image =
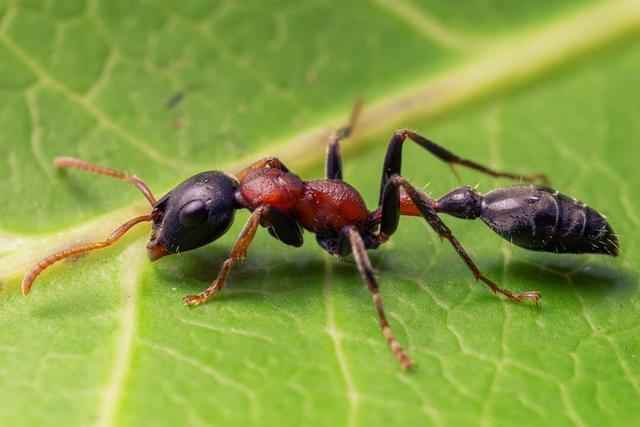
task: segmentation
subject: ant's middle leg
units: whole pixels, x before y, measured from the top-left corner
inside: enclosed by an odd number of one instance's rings
[[[400,213],[400,188],[402,187],[422,216],[438,235],[442,239],[447,239],[465,263],[476,279],[481,281],[491,288],[494,293],[500,293],[517,302],[527,299],[537,302],[541,299],[539,292],[529,291],[518,294],[506,289],[502,288],[485,276],[481,272],[445,223],[439,217],[435,209],[437,202],[415,188],[403,177],[395,175],[388,180],[382,195],[382,201],[380,223],[380,234],[379,238],[381,242],[386,241],[391,234],[396,231],[398,225]]]
[[[403,143],[407,137],[414,142],[441,160],[449,164],[456,175],[454,165],[461,165],[488,175],[494,177],[502,177],[520,181],[533,182],[537,180],[547,183],[548,181],[546,174],[540,173],[532,175],[527,175],[508,172],[503,172],[495,170],[470,160],[464,159],[432,141],[407,129],[401,130],[395,132],[389,144],[385,158],[381,182],[379,205],[382,201],[382,196],[386,183],[392,176],[401,174],[402,152]]]
[[[379,286],[373,273],[373,269],[366,251],[365,245],[359,232],[354,226],[347,226],[341,231],[339,245],[341,254],[345,255],[349,252],[352,252],[358,269],[370,292],[372,293],[378,316],[380,327],[390,347],[398,361],[400,362],[402,369],[409,369],[415,364],[406,354],[401,346],[394,337],[386,316],[381,297]]]
[[[346,126],[339,129],[331,135],[327,149],[325,168],[325,175],[327,179],[333,179],[342,180],[343,176],[342,169],[342,161],[340,151],[340,141],[348,137],[352,132],[362,107],[362,100],[357,100],[353,106],[349,122]]]

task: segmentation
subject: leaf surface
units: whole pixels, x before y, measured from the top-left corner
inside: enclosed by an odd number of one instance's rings
[[[5,425],[368,425],[638,425],[640,409],[638,249],[637,245],[640,139],[638,83],[640,10],[635,2],[554,2],[534,8],[496,0],[462,7],[440,2],[385,1],[332,3],[316,2],[183,2],[152,0],[133,3],[124,1],[0,2],[0,166],[0,328],[0,424]],[[234,170],[265,154],[276,154],[304,178],[321,177],[326,135],[345,120],[353,99],[365,95],[368,104],[354,138],[344,144],[345,176],[374,207],[385,146],[394,127],[412,127],[467,158],[509,171],[549,173],[555,189],[580,199],[607,215],[623,244],[619,259],[528,253],[498,238],[481,223],[444,218],[485,273],[512,290],[539,290],[545,298],[542,309],[505,302],[475,282],[448,244],[442,244],[418,218],[402,218],[400,230],[384,248],[370,253],[395,335],[419,365],[415,372],[401,374],[379,330],[372,301],[350,260],[337,262],[321,252],[308,232],[302,249],[282,246],[262,231],[216,301],[190,311],[179,299],[206,287],[226,256],[247,215],[240,213],[230,233],[209,247],[148,263],[144,252],[147,229],[134,232],[114,248],[59,265],[44,274],[27,299],[19,292],[19,279],[29,265],[53,251],[83,241],[101,239],[125,219],[145,209],[138,194],[123,183],[78,172],[56,172],[50,162],[56,155],[73,155],[143,177],[158,196],[194,172],[215,168]],[[436,197],[459,185],[447,167],[411,144],[405,144],[404,176]],[[462,182],[486,191],[508,183],[459,169]]]

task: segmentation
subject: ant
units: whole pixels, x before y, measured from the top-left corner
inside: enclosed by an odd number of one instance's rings
[[[58,261],[86,252],[111,246],[137,223],[152,222],[152,232],[147,246],[149,260],[155,261],[167,255],[194,249],[215,241],[231,227],[236,210],[246,208],[252,213],[213,283],[199,294],[184,296],[184,303],[193,307],[204,303],[222,289],[233,266],[244,257],[259,226],[263,226],[275,238],[288,245],[299,247],[303,244],[303,228],[314,234],[319,245],[336,258],[353,254],[358,270],[373,296],[381,329],[392,351],[404,370],[414,364],[394,337],[386,317],[378,285],[367,253],[367,249],[376,249],[388,240],[397,229],[401,215],[422,216],[440,238],[448,240],[474,276],[493,291],[517,302],[528,300],[538,303],[542,295],[535,291],[516,293],[501,287],[482,274],[460,243],[438,215],[442,213],[469,220],[479,218],[495,232],[514,244],[531,250],[561,253],[596,253],[617,256],[619,249],[617,238],[605,217],[585,204],[544,186],[531,184],[537,180],[548,182],[545,174],[525,175],[497,171],[458,156],[432,141],[409,130],[400,130],[393,133],[384,161],[377,210],[369,211],[358,191],[343,180],[339,142],[350,135],[361,107],[359,102],[354,105],[349,124],[331,135],[326,156],[326,178],[306,181],[294,174],[276,157],[268,157],[254,163],[235,175],[218,171],[206,171],[187,179],[157,201],[143,181],[136,177],[69,157],[60,157],[53,160],[56,167],[80,169],[128,181],[141,191],[151,205],[152,213],[131,219],[116,230],[104,241],[82,245],[56,253],[38,262],[23,278],[22,289],[26,295],[41,272]],[[482,195],[468,186],[458,187],[436,201],[401,176],[402,146],[407,138],[451,166],[465,166],[485,174],[529,183],[498,188]]]

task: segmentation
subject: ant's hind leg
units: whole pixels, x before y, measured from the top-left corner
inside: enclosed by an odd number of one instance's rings
[[[481,273],[479,269],[472,260],[458,240],[452,235],[451,231],[445,223],[441,220],[433,206],[436,202],[425,194],[421,192],[414,187],[405,179],[399,176],[393,176],[386,186],[403,187],[423,217],[427,222],[436,232],[440,237],[448,240],[465,263],[476,279],[481,281],[491,288],[494,293],[500,293],[515,301],[519,302],[528,299],[533,301],[537,304],[541,297],[539,293],[534,291],[523,292],[518,294],[506,289],[502,288]],[[383,213],[381,225],[381,231],[384,230],[383,224],[385,220],[384,214],[385,210],[383,205],[382,211]],[[384,193],[391,193],[390,189]]]
[[[83,170],[98,174],[128,181],[141,191],[153,208],[156,204],[156,200],[147,186],[143,181],[134,175],[134,177],[123,172],[116,171],[105,167],[89,163],[79,159],[71,157],[58,157],[54,159],[54,166],[61,168],[70,168]]]
[[[497,171],[470,160],[464,159],[432,141],[424,137],[409,130],[404,129],[395,132],[389,144],[385,158],[380,189],[380,203],[386,183],[392,176],[401,174],[402,152],[403,143],[407,137],[420,146],[439,159],[449,164],[456,176],[454,165],[461,165],[493,177],[501,177],[520,181],[533,182],[539,180],[544,183],[548,183],[548,177],[542,173],[531,175]]]
[[[223,289],[231,269],[240,259],[244,258],[245,254],[255,235],[257,229],[260,224],[261,217],[268,211],[267,206],[261,206],[254,211],[242,230],[235,244],[229,257],[224,262],[216,278],[208,288],[196,295],[188,295],[183,298],[184,304],[194,307],[205,302],[219,291]]]
[[[407,369],[415,364],[405,353],[403,349],[394,337],[386,317],[378,284],[374,276],[372,267],[363,241],[359,233],[356,228],[352,226],[343,228],[340,239],[340,247],[350,243],[352,252],[359,271],[368,288],[373,295],[381,329],[392,351],[403,369]]]
[[[331,135],[327,149],[325,168],[325,175],[327,179],[333,179],[342,180],[343,176],[342,169],[342,163],[340,151],[340,141],[348,137],[352,132],[362,107],[362,100],[357,100],[353,106],[349,122],[346,126],[339,129]]]

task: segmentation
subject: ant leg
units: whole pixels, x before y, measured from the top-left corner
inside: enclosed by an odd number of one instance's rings
[[[434,207],[436,201],[432,199],[412,186],[406,179],[400,176],[394,176],[389,181],[387,185],[397,187],[402,186],[423,217],[440,237],[448,240],[465,263],[476,279],[481,281],[491,288],[494,293],[500,293],[515,301],[519,302],[525,299],[533,300],[537,304],[541,297],[539,293],[534,291],[529,291],[518,294],[506,289],[502,288],[482,274],[458,240],[452,235],[451,231],[448,227],[439,217]],[[381,225],[381,230],[385,219],[383,214]]]
[[[236,264],[236,262],[244,257],[248,248],[254,237],[257,229],[263,216],[268,210],[268,206],[264,205],[254,210],[241,232],[232,250],[230,255],[224,262],[216,278],[208,288],[196,295],[188,295],[183,298],[184,304],[194,307],[205,302],[219,291],[224,288],[226,280],[232,267]]]
[[[358,270],[373,296],[380,323],[380,327],[391,349],[404,370],[411,367],[414,363],[405,353],[403,349],[394,337],[386,317],[378,284],[374,276],[372,267],[363,241],[359,233],[355,227],[351,226],[347,226],[342,230],[341,239],[348,238]]]
[[[343,176],[342,171],[342,163],[340,151],[340,141],[348,137],[352,132],[362,108],[363,100],[358,100],[353,104],[351,115],[347,126],[340,128],[330,136],[329,142],[327,149],[325,168],[325,174],[327,179],[333,179],[342,180]]]
[[[289,170],[278,158],[274,157],[266,157],[250,165],[239,172],[235,174],[236,178],[241,182],[253,171],[265,168],[275,168],[281,170],[285,172],[289,172]]]
[[[79,159],[71,157],[58,157],[54,159],[54,166],[62,168],[70,168],[84,170],[102,175],[124,180],[131,183],[141,191],[152,207],[156,206],[156,201],[150,190],[142,180],[135,176],[133,176],[101,166],[89,163]]]
[[[132,219],[122,225],[116,230],[104,241],[86,244],[61,251],[53,254],[41,260],[26,273],[22,282],[22,288],[24,296],[28,294],[36,278],[47,268],[61,260],[91,251],[104,248],[112,245],[118,240],[130,229],[135,225],[142,222],[151,221],[152,215],[144,215]]]
[[[325,175],[327,179],[343,180],[342,161],[340,151],[340,146],[339,144],[342,137],[340,133],[341,129],[331,135],[327,149],[325,168]]]
[[[398,227],[400,215],[422,216],[422,214],[417,208],[415,204],[399,184],[392,178],[386,184],[381,196],[381,204],[373,214],[374,221],[378,224],[380,224],[380,228],[378,238],[379,243],[385,243]],[[434,208],[436,201],[427,197],[426,202],[432,210]]]
[[[497,171],[477,163],[473,161],[462,158],[430,140],[409,130],[400,130],[395,132],[389,144],[385,158],[380,189],[380,195],[379,204],[382,200],[382,193],[388,180],[395,174],[401,175],[402,149],[403,143],[407,137],[420,146],[441,160],[449,164],[456,175],[454,165],[462,165],[493,177],[502,177],[520,181],[533,182],[540,179],[543,183],[548,183],[548,178],[546,174],[540,173],[532,175],[527,175],[508,172]]]

